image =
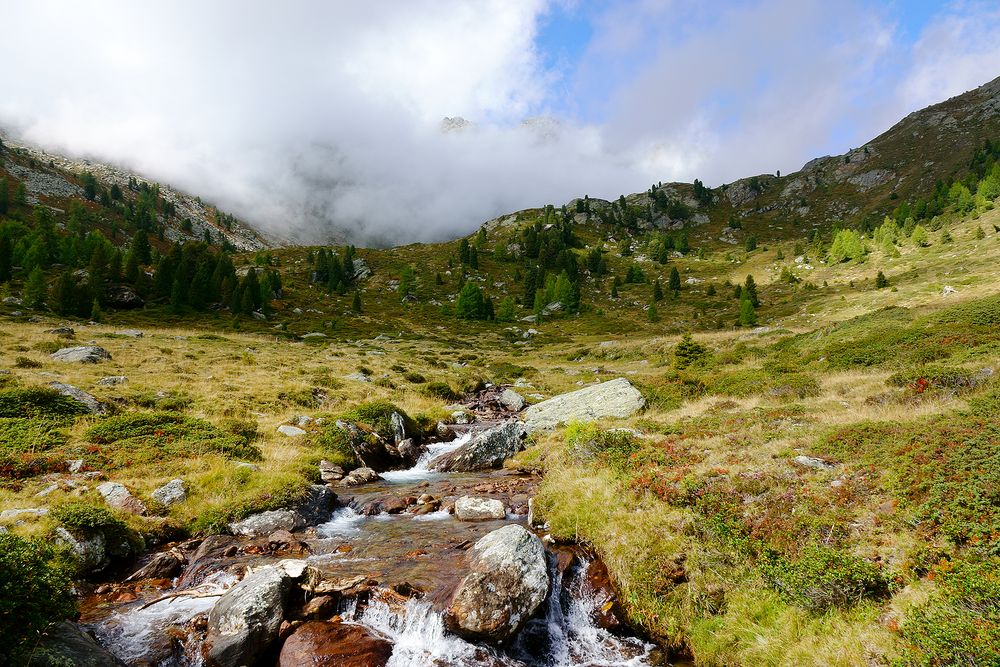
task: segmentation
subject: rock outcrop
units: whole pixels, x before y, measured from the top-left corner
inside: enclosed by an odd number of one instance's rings
[[[459,585],[447,610],[446,619],[451,630],[469,639],[500,642],[514,635],[538,609],[546,597],[549,587],[549,580],[545,551],[540,539],[520,525],[513,524],[491,532],[476,542],[469,552],[470,572]]]
[[[124,663],[102,647],[76,624],[69,621],[62,621],[48,627],[42,632],[37,644],[33,649],[28,663],[29,667],[52,667],[71,665],[75,667],[124,667]]]
[[[456,500],[454,510],[456,518],[465,521],[475,521],[504,519],[506,515],[505,507],[501,501],[494,499],[464,496]]]
[[[109,506],[132,514],[142,515],[147,512],[147,507],[141,500],[137,498],[122,484],[108,481],[97,486],[97,490],[101,495]]]
[[[107,413],[107,405],[103,403],[89,393],[69,384],[58,382],[50,382],[48,386],[63,395],[68,397],[84,405],[91,414],[101,415]]]
[[[99,346],[93,345],[78,346],[63,348],[51,354],[51,358],[57,361],[75,363],[97,363],[111,359],[111,355],[106,350]]]
[[[613,380],[557,396],[529,407],[524,414],[525,427],[529,433],[551,429],[571,421],[591,421],[605,417],[622,418],[629,417],[644,407],[645,401],[639,391],[625,377]]]

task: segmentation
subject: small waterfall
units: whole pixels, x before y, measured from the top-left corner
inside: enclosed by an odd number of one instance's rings
[[[356,535],[361,532],[361,524],[367,518],[350,507],[343,507],[336,510],[331,516],[330,520],[316,527],[316,533],[320,538],[348,537]]]
[[[484,650],[446,632],[442,616],[432,608],[429,603],[418,599],[411,599],[406,602],[404,613],[396,614],[384,602],[372,600],[358,621],[393,641],[394,648],[387,667],[425,667],[429,665],[475,665],[477,657]]]
[[[126,664],[152,663],[172,667],[199,667],[202,660],[193,637],[184,642],[186,649],[181,656],[177,654],[168,630],[172,626],[182,627],[200,614],[208,612],[227,589],[237,581],[236,576],[220,571],[208,579],[199,587],[185,591],[188,595],[164,599],[141,609],[137,604],[116,612],[98,624],[91,626],[101,644]]]
[[[446,442],[428,444],[425,451],[412,468],[404,470],[382,472],[381,477],[391,483],[404,483],[417,482],[443,474],[430,469],[431,463],[438,457],[456,450],[472,439],[472,431],[460,435],[453,440]]]

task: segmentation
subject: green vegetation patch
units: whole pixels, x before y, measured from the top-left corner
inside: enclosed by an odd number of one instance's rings
[[[43,387],[32,387],[28,388],[14,388],[0,390],[0,418],[68,419],[87,412],[86,407],[79,402],[52,389]]]
[[[257,461],[263,458],[260,449],[249,443],[248,437],[227,433],[206,421],[173,413],[131,413],[107,418],[87,431],[86,436],[91,443],[107,446],[88,448],[87,453],[108,468],[117,468],[140,463],[148,463],[168,458],[188,457],[193,455],[218,454],[226,457]]]
[[[402,416],[407,434],[419,434],[419,428],[415,421],[407,415],[404,411],[388,401],[380,400],[361,404],[341,414],[338,419],[344,421],[362,424],[368,427],[385,439],[391,440],[393,435],[391,416],[395,412]]]
[[[10,534],[0,534],[0,643],[12,664],[25,664],[27,656],[40,632],[50,624],[75,616],[76,605],[72,590],[71,569],[50,544],[41,540],[24,538]]]

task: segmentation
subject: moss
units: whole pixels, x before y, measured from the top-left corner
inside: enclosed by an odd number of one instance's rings
[[[453,389],[448,383],[440,381],[433,381],[428,383],[422,388],[422,392],[428,396],[448,401],[455,401],[461,399],[461,394]]]
[[[338,419],[344,421],[357,423],[365,425],[387,440],[392,440],[393,432],[391,416],[395,412],[402,416],[406,432],[411,434],[419,432],[419,427],[404,411],[388,401],[381,400],[363,403],[341,414]]]

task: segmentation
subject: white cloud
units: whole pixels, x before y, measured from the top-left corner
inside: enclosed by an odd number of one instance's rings
[[[316,241],[338,228],[357,238],[402,241],[440,239],[471,231],[482,221],[500,213],[588,194],[606,197],[643,189],[654,181],[703,179],[711,184],[762,171],[791,170],[821,150],[842,150],[872,136],[915,106],[975,85],[996,74],[1000,60],[994,41],[998,19],[986,6],[961,6],[938,18],[914,46],[902,45],[890,19],[852,0],[832,5],[815,0],[769,0],[708,10],[691,1],[615,3],[594,20],[594,40],[573,73],[546,71],[535,41],[539,21],[556,6],[585,11],[573,1],[419,0],[380,3],[227,1],[156,4],[108,0],[80,3],[35,0],[7,6],[0,54],[6,64],[0,123],[45,146],[122,163],[157,179],[202,195],[271,231]],[[443,116],[466,116],[474,126],[459,132],[441,132]],[[561,110],[579,108],[588,112],[581,120]],[[568,89],[574,100],[555,99]]]

